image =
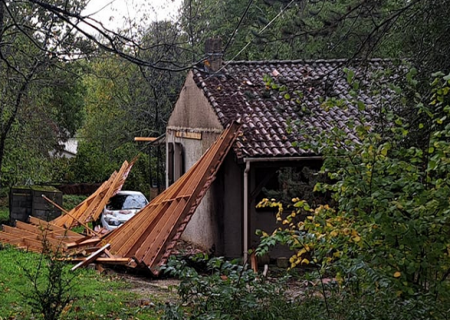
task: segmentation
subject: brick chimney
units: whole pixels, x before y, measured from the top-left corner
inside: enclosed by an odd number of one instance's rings
[[[220,37],[214,37],[206,40],[205,45],[205,49],[206,59],[204,63],[206,67],[209,71],[214,72],[218,71],[222,66],[222,59],[223,55],[222,48],[222,42]]]

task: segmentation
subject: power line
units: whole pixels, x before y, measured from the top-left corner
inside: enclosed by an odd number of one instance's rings
[[[292,0],[292,1],[282,8],[282,10],[270,21],[258,32],[258,35],[262,34],[274,21],[280,17],[295,0]],[[234,57],[226,62],[224,66],[223,66],[218,70],[206,78],[210,78],[213,74],[217,74],[225,68],[239,56],[242,52],[246,50],[248,46],[253,42],[250,40]]]

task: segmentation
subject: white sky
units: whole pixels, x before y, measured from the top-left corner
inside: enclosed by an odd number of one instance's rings
[[[139,21],[139,19],[144,19],[144,21],[155,21],[167,19],[174,19],[181,4],[182,0],[91,0],[83,12],[84,15],[93,14],[92,18],[102,22],[106,28],[114,30],[119,29],[125,26],[125,22],[124,18],[127,17]]]

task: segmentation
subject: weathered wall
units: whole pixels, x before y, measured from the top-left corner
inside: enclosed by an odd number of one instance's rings
[[[169,120],[166,132],[166,143],[182,143],[184,150],[184,164],[186,172],[199,159],[214,142],[223,130],[223,128],[205,96],[203,95],[203,91],[198,88],[192,79],[192,74],[190,72]],[[208,191],[201,202],[182,235],[182,239],[191,242],[206,249],[211,249],[214,245],[214,238],[217,231],[217,226],[216,219],[214,215],[217,209],[215,204],[211,196],[211,191]],[[165,180],[168,181],[167,175]]]
[[[195,83],[192,78],[192,72],[189,72],[187,78],[168,122],[168,128],[189,128],[193,130],[210,129],[216,129],[221,132],[223,128],[216,115],[202,91]]]
[[[192,242],[206,249],[210,249],[213,245],[214,241],[214,217],[212,216],[215,211],[215,207],[209,192],[208,190],[182,235],[182,239],[188,241]],[[184,148],[184,159],[186,171],[194,165],[197,161],[206,151],[212,143],[216,140],[219,135],[218,133],[202,132],[202,139],[198,140],[178,137],[174,136],[176,131],[172,130],[167,130],[166,135],[166,143],[181,143]]]

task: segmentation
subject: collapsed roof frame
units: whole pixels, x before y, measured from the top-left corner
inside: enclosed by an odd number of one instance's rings
[[[206,192],[214,181],[220,167],[239,133],[241,125],[233,121],[223,132],[214,143],[196,163],[179,179],[134,216],[120,227],[103,236],[94,233],[87,236],[83,236],[70,230],[74,226],[98,219],[104,206],[112,195],[120,190],[135,160],[129,164],[125,161],[119,173],[115,173],[92,195],[66,214],[49,222],[30,217],[30,225],[19,221],[16,227],[4,226],[0,234],[0,242],[7,243],[34,251],[43,252],[43,239],[51,239],[50,244],[53,250],[63,250],[66,254],[67,260],[82,261],[75,268],[92,262],[118,264],[133,267],[148,268],[156,277],[160,272],[160,267],[166,263],[176,244]],[[84,255],[91,254],[80,258],[80,254]]]

